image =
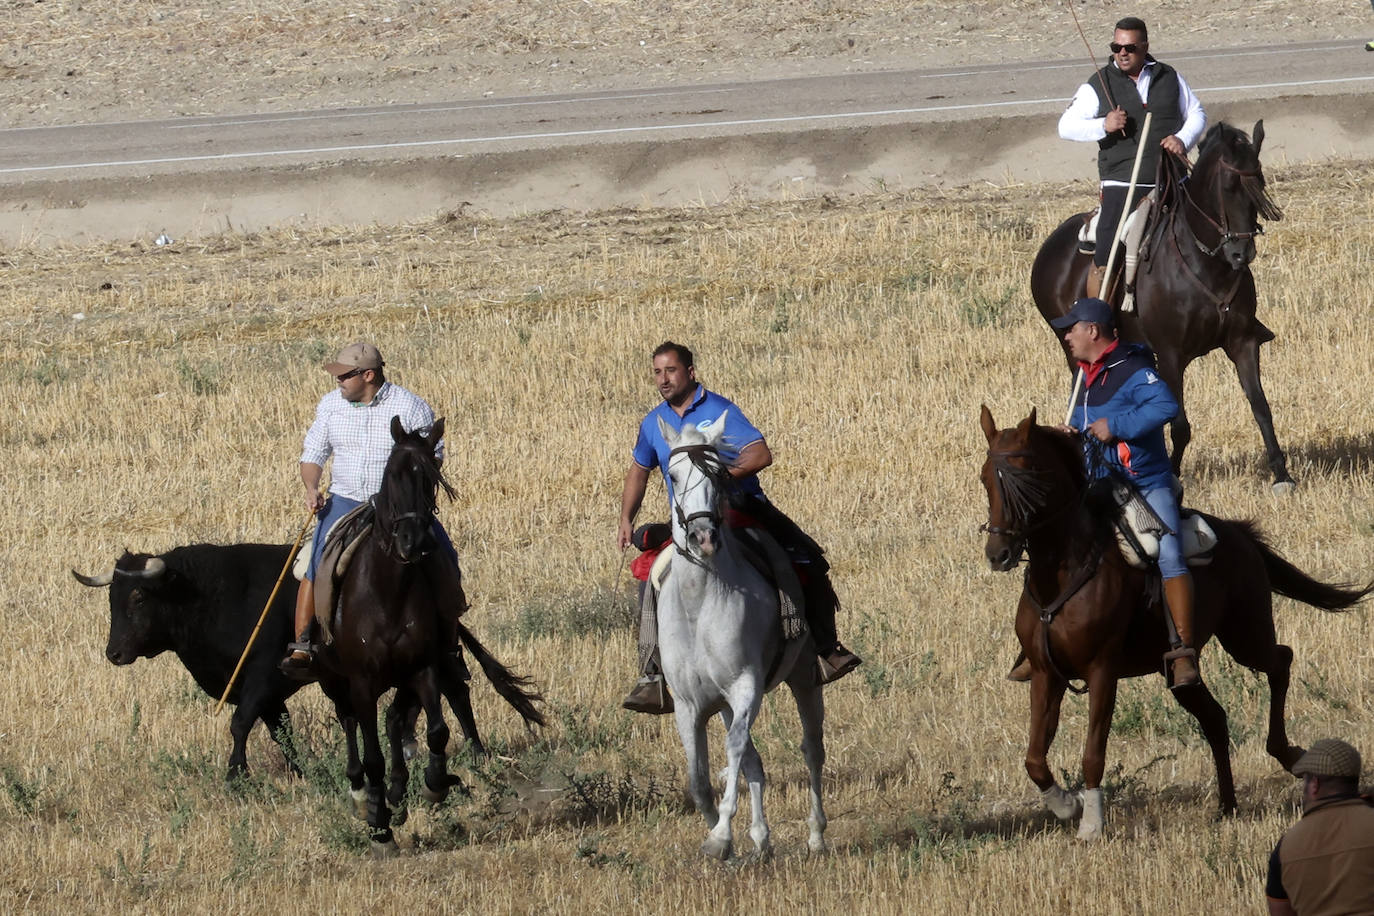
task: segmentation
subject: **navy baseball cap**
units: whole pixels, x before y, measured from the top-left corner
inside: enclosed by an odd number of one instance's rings
[[[1076,301],[1068,313],[1051,321],[1051,326],[1058,331],[1066,331],[1078,322],[1087,322],[1102,325],[1112,326],[1116,322],[1112,306],[1098,298],[1085,297]]]

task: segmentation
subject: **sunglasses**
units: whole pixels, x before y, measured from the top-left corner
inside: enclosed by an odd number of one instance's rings
[[[1121,53],[1134,54],[1137,52],[1139,46],[1135,43],[1125,44],[1119,44],[1114,42],[1109,44],[1109,48],[1113,54]]]
[[[356,368],[348,372],[337,376],[336,379],[339,382],[344,382],[358,375],[367,370],[363,368]]]

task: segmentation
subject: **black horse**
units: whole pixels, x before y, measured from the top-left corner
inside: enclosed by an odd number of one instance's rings
[[[1119,314],[1122,337],[1147,343],[1156,353],[1160,373],[1178,399],[1180,410],[1172,424],[1173,466],[1177,474],[1192,433],[1184,408],[1183,376],[1191,361],[1221,347],[1232,362],[1263,438],[1276,492],[1293,487],[1284,454],[1275,435],[1271,411],[1260,381],[1259,347],[1275,335],[1256,318],[1256,290],[1249,265],[1255,255],[1254,237],[1263,231],[1258,219],[1278,221],[1283,213],[1267,195],[1259,154],[1264,137],[1263,121],[1256,122],[1253,142],[1239,129],[1220,122],[1206,133],[1190,178],[1186,160],[1172,155],[1161,155],[1155,221],[1141,244],[1140,267],[1135,286],[1136,312]],[[1077,252],[1077,237],[1084,213],[1066,219],[1041,246],[1031,270],[1031,292],[1046,322],[1064,314],[1083,293],[1092,258]],[[1119,305],[1124,291],[1109,277],[1103,281],[1103,291],[1115,288],[1112,301]]]
[[[377,497],[372,533],[362,538],[339,582],[332,622],[332,640],[318,655],[322,687],[333,701],[347,737],[348,773],[355,807],[364,802],[375,856],[394,854],[391,807],[403,806],[408,780],[402,733],[417,701],[426,713],[429,756],[423,794],[431,803],[443,800],[455,780],[447,774],[448,730],[440,700],[445,697],[479,750],[464,674],[453,652],[459,641],[470,651],[498,693],[518,711],[527,724],[545,724],[527,678],[516,676],[492,657],[458,619],[453,604],[461,599],[435,586],[448,579],[428,572],[429,564],[450,561],[436,550],[433,528],[438,488],[451,497],[454,491],[444,479],[433,450],[444,432],[442,418],[427,432],[407,433],[395,417],[390,428],[394,443]],[[383,793],[386,769],[377,728],[377,700],[393,686],[398,694],[386,721],[391,751],[391,791]],[[361,725],[364,753],[359,761],[356,734]]]

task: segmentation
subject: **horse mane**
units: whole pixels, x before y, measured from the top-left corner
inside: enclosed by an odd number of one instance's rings
[[[441,489],[450,500],[455,498],[456,492],[443,475],[441,464],[434,454],[424,433],[416,431],[407,433],[395,443],[384,474],[381,487],[373,500],[382,523],[398,514],[399,502],[407,500],[432,510],[436,507],[430,495]],[[416,474],[408,475],[393,473],[393,465],[399,455],[406,451],[413,452]],[[397,492],[404,482],[408,485],[407,492]],[[410,504],[403,511],[415,508]]]
[[[1255,207],[1260,217],[1270,221],[1280,221],[1284,213],[1268,194],[1258,152],[1246,132],[1221,120],[1208,129],[1198,147],[1198,160],[1193,169],[1194,175],[1210,175],[1212,168],[1218,165],[1227,168],[1236,174],[1241,190]],[[1162,160],[1176,158],[1165,155]]]

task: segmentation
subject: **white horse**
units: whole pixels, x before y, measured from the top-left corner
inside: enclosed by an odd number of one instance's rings
[[[752,818],[749,833],[761,858],[770,853],[769,829],[763,810],[764,767],[750,735],[765,693],[785,679],[794,696],[803,727],[802,748],[810,775],[809,850],[823,853],[826,822],[820,794],[824,760],[823,703],[810,638],[783,639],[777,592],[744,556],[738,537],[721,520],[728,471],[718,455],[725,423],[725,414],[703,430],[689,425],[678,434],[660,419],[660,431],[671,449],[668,468],[673,490],[673,557],[657,606],[662,669],[675,701],[676,722],[686,755],[691,795],[710,828],[702,852],[725,861],[732,852],[731,820],[737,808],[741,768],[749,787]],[[725,726],[727,759],[724,789],[718,810],[710,782],[706,723],[718,711]]]

